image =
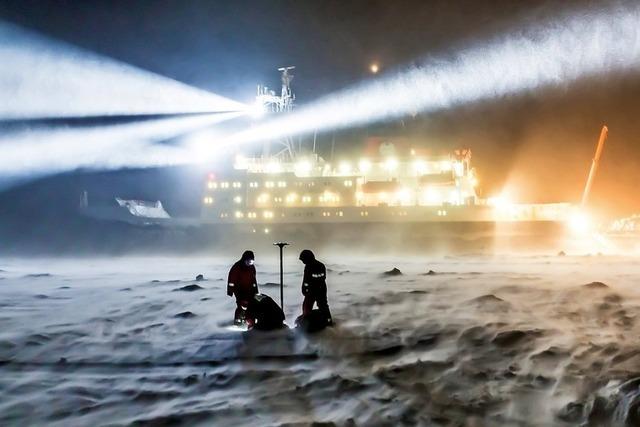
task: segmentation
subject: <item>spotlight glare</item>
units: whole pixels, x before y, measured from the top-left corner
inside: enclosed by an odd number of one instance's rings
[[[508,195],[504,193],[500,194],[500,195],[488,198],[488,204],[494,207],[500,211],[507,211],[512,208],[514,204]]]
[[[306,176],[311,172],[312,168],[312,164],[307,160],[300,160],[302,161],[298,161],[295,165],[295,174],[298,176]]]
[[[371,168],[371,163],[369,160],[365,159],[361,159],[358,164],[358,165],[360,172],[365,173],[369,172]]]
[[[265,106],[262,102],[258,101],[257,101],[251,105],[250,106],[247,110],[250,116],[251,115],[254,119],[258,119],[262,117],[266,114],[266,110]]]
[[[571,231],[575,234],[580,235],[584,235],[588,233],[591,229],[591,220],[589,216],[585,212],[581,211],[576,211],[569,217],[568,221],[568,225]]]
[[[394,158],[388,158],[387,160],[386,158],[384,165],[386,170],[390,172],[394,171],[397,169],[398,165],[398,160]]]
[[[351,172],[351,164],[345,161],[344,161],[339,164],[339,170],[340,174],[345,175],[349,175]]]

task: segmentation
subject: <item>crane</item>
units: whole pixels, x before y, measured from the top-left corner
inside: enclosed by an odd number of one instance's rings
[[[608,129],[605,124],[602,128],[596,150],[591,166],[590,170],[584,190],[582,198],[581,205],[584,209],[588,200],[596,173],[598,168],[599,162],[607,135],[608,135]]]

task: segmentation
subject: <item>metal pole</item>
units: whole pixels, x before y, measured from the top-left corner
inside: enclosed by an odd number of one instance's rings
[[[278,243],[274,243],[274,245],[279,247],[280,261],[280,290],[281,308],[284,312],[283,295],[283,285],[284,287],[283,280],[283,250],[285,246],[289,245],[288,243],[284,242],[276,242]]]

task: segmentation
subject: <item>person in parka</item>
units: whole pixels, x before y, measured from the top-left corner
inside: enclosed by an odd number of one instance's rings
[[[234,264],[230,270],[228,275],[227,296],[235,296],[237,307],[234,316],[234,324],[240,324],[244,323],[245,313],[251,299],[258,293],[258,289],[256,277],[256,270],[254,264],[255,257],[252,251],[247,250],[242,255],[241,259]]]
[[[245,318],[248,329],[267,331],[284,328],[285,315],[280,306],[267,295],[258,293],[251,298],[248,304],[245,314]]]
[[[311,250],[305,249],[300,254],[299,258],[305,265],[302,286],[302,293],[304,297],[302,308],[303,313],[302,316],[308,316],[312,311],[315,303],[319,310],[323,315],[327,326],[331,326],[334,323],[329,309],[327,297],[326,272],[325,265],[316,259],[315,256]]]

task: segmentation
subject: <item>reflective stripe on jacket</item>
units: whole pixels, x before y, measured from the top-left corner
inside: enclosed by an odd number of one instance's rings
[[[326,292],[326,269],[324,264],[317,260],[314,260],[305,265],[302,288],[303,295],[306,295],[310,293]]]

